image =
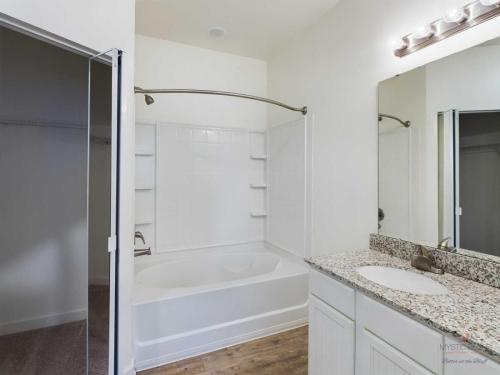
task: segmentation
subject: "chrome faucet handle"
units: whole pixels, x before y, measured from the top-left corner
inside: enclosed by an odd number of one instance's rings
[[[135,241],[137,238],[141,239],[144,245],[146,244],[145,239],[143,235],[140,231],[136,231],[135,234],[134,239],[134,243],[135,245]]]
[[[445,237],[444,239],[440,240],[437,246],[438,249],[445,251],[451,252],[455,252],[458,250],[453,246],[449,246],[449,239],[450,241],[451,237]]]

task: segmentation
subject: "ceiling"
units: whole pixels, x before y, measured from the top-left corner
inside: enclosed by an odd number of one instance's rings
[[[306,28],[334,6],[340,0],[136,0],[136,32],[139,34],[235,54],[257,58],[265,59],[297,33]],[[210,36],[208,30],[213,27],[223,27],[226,31],[225,37],[217,38]]]

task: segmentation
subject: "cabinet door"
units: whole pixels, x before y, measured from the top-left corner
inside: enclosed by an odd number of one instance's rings
[[[356,354],[356,374],[363,375],[432,375],[433,373],[429,371],[405,355],[365,329],[358,335],[358,351]]]
[[[309,315],[309,375],[349,375],[354,374],[354,322],[317,298],[310,296]]]
[[[467,348],[466,346],[459,342],[445,337],[444,362],[444,375],[500,375],[500,364],[488,359],[485,357]]]

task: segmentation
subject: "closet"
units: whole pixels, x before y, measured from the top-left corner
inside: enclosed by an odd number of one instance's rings
[[[117,118],[116,113],[119,84],[119,53],[115,51],[95,57],[89,52],[76,51],[71,48],[54,44],[0,24],[0,307],[0,374],[107,374],[113,372],[114,344],[114,293],[116,234],[115,219]]]

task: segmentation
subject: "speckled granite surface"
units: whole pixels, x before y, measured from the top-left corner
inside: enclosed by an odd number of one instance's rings
[[[470,256],[470,251],[460,249],[461,253],[453,253],[439,250],[434,247],[425,246],[432,254],[434,258],[436,266],[443,269],[446,273],[450,273],[465,278],[495,287],[500,289],[500,262],[491,260],[496,257],[474,253],[475,256]],[[370,249],[379,251],[406,260],[410,260],[411,256],[416,250],[419,245],[415,243],[408,241],[377,234],[370,234]]]
[[[500,363],[500,289],[479,283],[447,273],[440,275],[419,271],[411,267],[408,261],[378,251],[368,250],[361,250],[331,255],[319,256],[305,259],[310,265],[330,275],[334,278],[362,292],[368,296],[422,323],[447,335],[458,338],[469,337],[465,344],[470,348],[483,354]],[[449,291],[448,295],[433,296],[427,295],[417,295],[388,288],[367,280],[356,272],[356,268],[367,265],[376,265],[400,268],[423,274],[443,284]]]

